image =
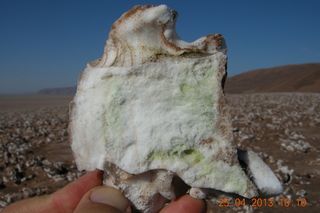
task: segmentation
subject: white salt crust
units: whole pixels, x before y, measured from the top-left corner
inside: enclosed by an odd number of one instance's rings
[[[105,170],[106,174],[105,184],[115,187],[123,191],[126,197],[133,203],[136,208],[144,212],[155,212],[164,206],[166,199],[171,200],[176,196],[172,184],[172,178],[176,175],[191,187],[190,195],[202,199],[207,196],[204,189],[213,189],[236,194],[249,198],[258,195],[256,187],[263,192],[269,194],[279,193],[283,188],[270,169],[255,153],[249,152],[244,161],[253,176],[254,185],[249,179],[239,164],[236,149],[233,143],[231,123],[226,110],[222,85],[226,71],[226,47],[222,36],[218,34],[205,36],[191,43],[181,41],[175,31],[176,12],[163,5],[159,6],[139,6],[122,15],[113,25],[108,38],[103,56],[99,59],[88,64],[82,75],[78,85],[76,95],[71,106],[69,127],[72,147],[77,165],[80,170]]]

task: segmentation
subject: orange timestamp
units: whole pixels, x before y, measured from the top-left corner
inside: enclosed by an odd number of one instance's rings
[[[229,207],[233,206],[236,207],[240,207],[248,205],[252,206],[254,208],[269,207],[271,208],[275,206],[275,205],[279,205],[281,207],[290,207],[294,206],[301,207],[306,207],[308,203],[307,202],[306,198],[303,197],[292,200],[288,198],[284,197],[280,197],[280,198],[277,203],[273,198],[265,198],[255,197],[250,199],[242,198],[237,198],[233,199],[225,197],[223,197],[218,200],[218,206],[221,207]]]

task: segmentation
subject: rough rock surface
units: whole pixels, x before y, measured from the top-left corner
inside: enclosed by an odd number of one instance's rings
[[[124,14],[113,25],[102,58],[89,64],[82,74],[72,106],[70,117],[70,129],[72,146],[79,169],[92,170],[97,168],[106,171],[105,183],[121,189],[137,209],[152,213],[162,207],[167,200],[171,200],[176,196],[173,178],[177,176],[190,187],[190,195],[200,198],[205,197],[206,188],[236,194],[250,198],[257,195],[257,190],[240,165],[236,148],[233,143],[231,123],[226,109],[223,88],[226,72],[226,47],[222,36],[218,34],[206,36],[190,43],[180,40],[175,31],[176,12],[163,5],[158,6],[138,6]],[[281,185],[271,171],[258,156],[249,154],[249,156],[260,160],[255,164],[245,161],[249,168],[256,167],[267,168],[268,180],[259,180],[264,176],[254,170],[252,174],[259,179],[258,188],[269,193],[280,193]],[[276,182],[276,188],[268,187]]]

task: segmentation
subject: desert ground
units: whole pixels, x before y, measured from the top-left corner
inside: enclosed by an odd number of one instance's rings
[[[254,207],[248,205],[244,208],[213,206],[216,212],[239,212],[245,210],[257,212],[319,212],[320,206],[320,93],[271,93],[267,94],[256,94],[226,95],[233,125],[233,131],[235,142],[239,148],[251,149],[258,153],[276,174],[283,184],[285,192],[273,198],[275,205],[271,207]],[[67,127],[68,123],[68,107],[71,97],[57,96],[38,96],[0,96],[0,209],[15,201],[29,197],[51,193],[84,173],[76,170],[69,144]],[[307,199],[307,207],[299,207],[295,201],[300,198]],[[281,201],[284,197],[291,201],[289,208],[281,205]]]

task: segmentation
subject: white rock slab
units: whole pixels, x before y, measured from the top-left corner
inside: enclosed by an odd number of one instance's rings
[[[176,12],[163,5],[158,6],[137,6],[121,16],[112,26],[103,56],[99,59],[88,64],[79,81],[77,92],[70,109],[70,132],[72,147],[79,170],[91,170],[98,169],[105,170],[105,184],[119,188],[137,209],[147,212],[155,212],[163,207],[164,203],[176,196],[172,182],[174,176],[178,176],[191,187],[190,194],[203,199],[205,192],[200,189],[213,189],[236,194],[249,198],[257,195],[257,190],[239,165],[236,148],[233,143],[231,123],[226,109],[223,86],[226,75],[226,48],[223,37],[219,34],[209,35],[190,43],[180,40],[175,31]]]

